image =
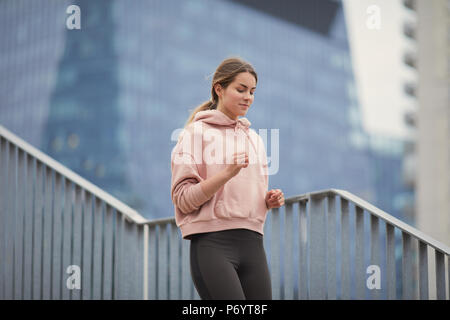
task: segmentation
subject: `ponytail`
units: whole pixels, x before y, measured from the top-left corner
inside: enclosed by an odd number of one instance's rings
[[[190,115],[184,127],[185,128],[192,122],[196,114],[201,111],[216,109],[217,108],[217,104],[214,102],[210,100],[208,100],[195,108]]]

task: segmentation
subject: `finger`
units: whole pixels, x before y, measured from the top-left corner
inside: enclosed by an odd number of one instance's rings
[[[278,192],[275,191],[274,195],[273,193],[273,198],[276,199],[280,199],[282,196],[282,194]]]
[[[248,159],[248,155],[246,154],[240,154],[238,155],[237,155],[233,158],[237,159],[241,158],[246,159]]]
[[[233,157],[234,158],[236,159],[237,158],[245,157],[245,154],[234,154]]]
[[[241,164],[246,163],[248,162],[248,158],[244,156],[239,156],[235,159],[235,163]]]

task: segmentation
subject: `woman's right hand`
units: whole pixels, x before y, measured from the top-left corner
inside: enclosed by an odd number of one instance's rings
[[[242,168],[244,168],[248,167],[249,161],[248,154],[244,151],[242,152],[233,153],[232,158],[232,162],[231,164],[227,164],[226,168],[224,169],[229,176],[231,178],[235,176],[239,173]]]

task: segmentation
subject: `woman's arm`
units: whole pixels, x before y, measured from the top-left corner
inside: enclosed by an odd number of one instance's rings
[[[201,188],[203,192],[207,197],[209,199],[228,181],[232,178],[239,173],[240,169],[244,168],[248,166],[248,155],[244,152],[233,154],[233,163],[229,165],[224,169],[215,175],[207,179],[200,182]]]
[[[225,183],[239,173],[240,169],[248,166],[248,155],[241,153],[235,153],[233,156],[233,160],[232,164],[228,165],[221,171],[215,175],[205,180],[195,183],[193,181],[200,180],[196,167],[191,165],[189,166],[172,162],[172,183],[171,192],[172,200],[176,207],[178,207],[181,212],[187,214],[196,210],[197,210],[215,194]]]

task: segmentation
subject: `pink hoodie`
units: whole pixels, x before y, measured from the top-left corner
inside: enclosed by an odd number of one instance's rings
[[[172,149],[171,160],[172,177],[171,186],[171,197],[175,207],[175,214],[176,224],[180,228],[183,238],[188,239],[191,234],[241,228],[253,230],[262,234],[267,212],[265,197],[268,190],[268,180],[267,159],[263,141],[257,133],[249,127],[251,123],[245,118],[233,120],[219,110],[207,110],[196,113],[193,121],[182,132],[176,146]],[[199,183],[223,170],[228,162],[230,164],[232,153],[242,151],[247,151],[249,155],[249,167],[243,168],[210,198],[205,195]]]

